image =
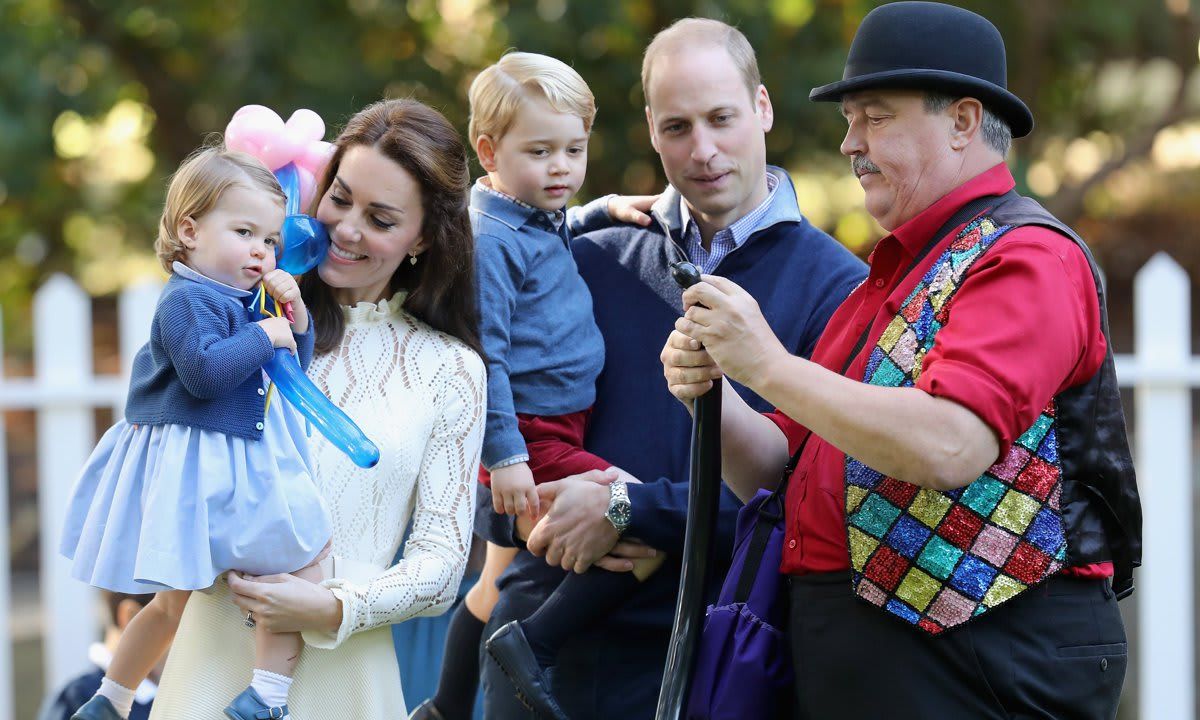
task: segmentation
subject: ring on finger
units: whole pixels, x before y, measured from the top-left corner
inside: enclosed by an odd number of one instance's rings
[[[244,621],[245,627],[252,628],[256,627],[256,622],[253,617],[252,611],[247,611]]]

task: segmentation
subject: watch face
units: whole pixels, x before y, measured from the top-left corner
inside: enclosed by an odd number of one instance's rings
[[[618,502],[609,507],[608,516],[611,522],[616,526],[620,528],[628,526],[631,518],[631,505],[627,502]]]

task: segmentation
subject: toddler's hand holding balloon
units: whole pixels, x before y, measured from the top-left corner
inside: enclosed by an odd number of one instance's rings
[[[307,332],[309,324],[308,314],[297,283],[294,277],[284,270],[276,269],[264,275],[262,282],[264,289],[282,306],[289,306],[293,314],[287,318],[292,322],[292,328],[294,332],[302,334]]]
[[[297,347],[290,322],[284,317],[270,317],[256,322],[267,335],[271,342],[273,347],[286,349],[293,353],[296,352]]]

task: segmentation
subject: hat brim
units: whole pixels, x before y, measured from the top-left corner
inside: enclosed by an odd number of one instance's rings
[[[989,82],[964,74],[943,70],[918,68],[891,70],[861,75],[815,88],[810,92],[809,99],[816,102],[838,102],[844,95],[870,89],[905,89],[939,91],[976,98],[1007,122],[1014,138],[1029,135],[1035,125],[1032,113],[1021,99],[1004,88]]]

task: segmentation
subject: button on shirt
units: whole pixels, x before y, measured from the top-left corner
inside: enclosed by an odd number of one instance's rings
[[[931,395],[951,400],[971,410],[996,433],[1002,457],[1054,395],[1087,381],[1098,371],[1106,352],[1094,280],[1086,258],[1069,238],[1039,226],[1023,226],[1006,233],[969,272],[956,296],[950,318],[927,355],[916,387]],[[811,358],[827,369],[840,371],[859,336],[871,325],[868,342],[849,366],[846,376],[861,381],[870,351],[910,291],[963,227],[953,228],[904,280],[900,276],[938,228],[965,204],[979,197],[1004,194],[1016,184],[1003,162],[967,182],[879,241],[872,255],[869,276],[834,313]],[[780,569],[789,574],[827,573],[849,569],[844,512],[844,453],[818,436],[811,437],[789,482],[786,504],[786,544]],[[808,431],[779,411],[766,415],[784,431],[793,453]],[[1066,571],[1086,578],[1112,575],[1112,563],[1099,563]]]
[[[761,204],[726,228],[720,230],[714,234],[708,250],[704,248],[698,224],[691,216],[687,204],[681,197],[680,202],[680,216],[682,223],[684,244],[690,260],[706,274],[712,274],[720,263],[728,253],[742,246],[752,233],[759,229],[759,224],[767,215],[770,210],[779,181],[772,173],[766,172],[768,195]]]

